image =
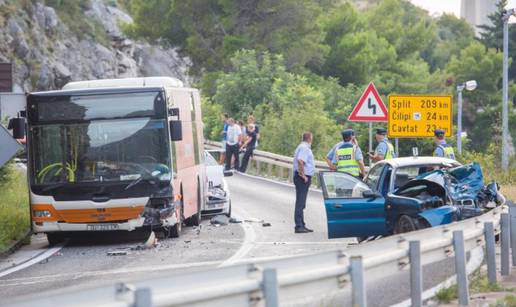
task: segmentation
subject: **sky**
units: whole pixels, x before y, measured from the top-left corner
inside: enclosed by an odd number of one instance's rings
[[[444,12],[448,13],[452,13],[459,17],[460,17],[460,12],[461,0],[411,0],[412,3],[421,7],[427,10],[432,14],[437,13],[435,14],[440,14]],[[516,0],[508,0],[508,7],[512,8],[516,8]]]

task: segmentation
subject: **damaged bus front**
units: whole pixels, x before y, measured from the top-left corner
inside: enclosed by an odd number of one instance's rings
[[[147,225],[168,227],[172,230],[179,220],[172,189],[171,142],[171,133],[168,122],[167,104],[163,88],[150,88],[88,89],[45,92],[29,94],[27,98],[27,109],[30,195],[32,227],[35,233],[46,232],[50,243],[54,244],[62,240],[66,231],[130,230]]]

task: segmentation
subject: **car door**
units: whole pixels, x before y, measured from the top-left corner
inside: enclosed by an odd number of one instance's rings
[[[328,238],[359,237],[364,237],[387,234],[385,220],[384,197],[373,188],[373,189],[358,179],[346,173],[340,172],[321,172],[319,175],[321,184],[323,191],[324,201],[327,218],[328,234]]]

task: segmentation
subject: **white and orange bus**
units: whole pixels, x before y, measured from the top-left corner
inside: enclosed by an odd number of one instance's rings
[[[28,166],[32,228],[35,233],[46,233],[50,244],[58,243],[72,232],[85,231],[132,230],[143,227],[164,230],[172,237],[179,236],[183,222],[187,225],[199,225],[201,217],[201,210],[204,206],[206,185],[200,96],[198,90],[184,87],[179,80],[163,77],[116,79],[73,82],[69,83],[62,90],[32,93],[27,96],[27,134]]]

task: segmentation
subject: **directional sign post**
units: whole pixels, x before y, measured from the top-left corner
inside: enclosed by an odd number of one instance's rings
[[[369,122],[369,151],[372,151],[372,122],[386,122],[388,119],[387,113],[388,115],[387,109],[378,92],[371,81],[355,106],[353,110],[348,118],[348,121]]]
[[[389,102],[388,133],[389,137],[402,138],[429,137],[433,137],[435,129],[443,129],[447,138],[452,136],[452,96],[428,95],[389,95]]]

